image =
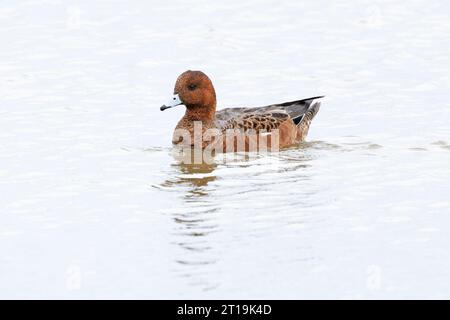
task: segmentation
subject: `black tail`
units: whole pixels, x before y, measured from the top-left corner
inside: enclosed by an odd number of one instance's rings
[[[321,102],[312,100],[314,101],[311,101],[309,106],[307,110],[303,115],[301,118],[296,121],[294,121],[296,124],[298,128],[298,135],[299,141],[304,141],[308,133],[310,126],[311,122],[320,109]]]
[[[317,97],[313,97],[299,100],[287,102],[284,103],[276,104],[276,106],[287,106],[299,104],[304,104],[308,105],[309,104],[314,100],[326,97],[324,96],[315,96]]]
[[[305,112],[305,113],[300,116],[293,118],[293,120],[296,125],[300,125],[304,122],[308,122],[308,126],[310,125],[309,124],[318,112],[320,108],[321,104],[321,102],[317,101],[313,101],[320,98],[322,98],[325,96],[318,96],[320,97],[316,97],[303,100],[306,104],[309,104],[308,108]]]

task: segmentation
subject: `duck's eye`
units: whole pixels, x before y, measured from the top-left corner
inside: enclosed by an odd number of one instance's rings
[[[188,85],[189,90],[195,90],[197,87],[197,85],[193,84],[189,84],[191,85]]]

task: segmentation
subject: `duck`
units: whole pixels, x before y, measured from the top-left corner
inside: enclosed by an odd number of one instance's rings
[[[161,111],[181,105],[186,107],[185,113],[176,126],[172,138],[173,145],[187,146],[193,148],[213,148],[222,152],[239,151],[252,151],[250,145],[259,147],[264,141],[272,150],[274,146],[280,149],[290,147],[304,141],[308,133],[312,121],[320,109],[322,96],[317,96],[305,99],[269,105],[260,107],[235,107],[216,110],[217,103],[215,89],[209,77],[201,71],[188,70],[179,75],[175,83],[173,94],[169,102],[160,107]],[[227,135],[231,131],[234,135],[231,140]]]

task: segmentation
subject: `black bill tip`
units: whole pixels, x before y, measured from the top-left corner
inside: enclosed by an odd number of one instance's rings
[[[164,105],[160,107],[160,110],[163,111],[167,109],[171,108],[171,106],[168,106]]]

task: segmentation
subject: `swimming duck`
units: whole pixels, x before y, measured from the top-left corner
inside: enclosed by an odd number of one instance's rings
[[[248,151],[250,142],[249,132],[269,136],[269,144],[276,144],[270,140],[272,133],[277,132],[277,145],[282,148],[294,145],[304,140],[308,132],[312,120],[319,110],[321,104],[318,100],[324,96],[315,97],[261,107],[245,108],[228,108],[216,111],[216,95],[214,87],[208,76],[202,72],[188,70],[180,75],[176,81],[173,96],[169,102],[161,107],[161,111],[180,105],[186,105],[186,113],[176,126],[172,141],[176,145],[186,145],[205,148],[213,141],[220,144],[221,151],[243,151],[237,150],[237,142],[219,138],[224,136],[230,130],[238,130],[245,137],[244,149]],[[197,137],[204,135],[206,131],[215,130],[214,138],[203,139],[196,145]],[[196,128],[200,130],[200,135],[195,132]]]

